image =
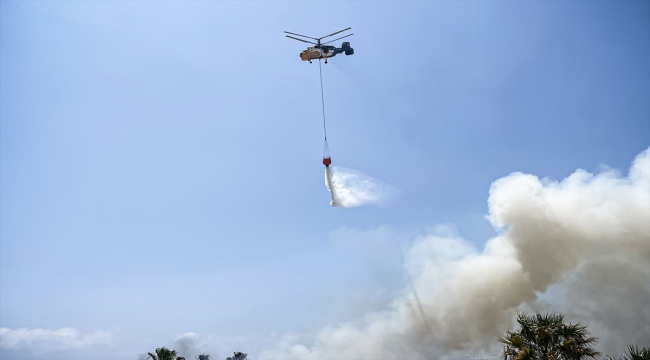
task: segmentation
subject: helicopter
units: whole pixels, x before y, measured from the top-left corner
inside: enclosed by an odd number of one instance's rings
[[[340,48],[330,45],[324,45],[347,37],[354,35],[352,34],[347,35],[321,44],[322,39],[332,36],[351,29],[351,27],[347,28],[319,38],[315,38],[286,31],[284,33],[315,40],[316,42],[298,38],[293,36],[286,35],[286,37],[296,40],[317,45],[312,47],[309,47],[299,55],[301,60],[310,62],[315,59],[325,59],[325,63],[327,64],[327,59],[341,53],[345,53],[345,55],[353,55],[354,51],[349,42],[343,42]]]

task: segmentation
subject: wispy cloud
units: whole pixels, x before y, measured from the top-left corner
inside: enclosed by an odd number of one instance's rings
[[[99,330],[92,333],[83,334],[74,328],[67,327],[56,330],[37,328],[21,328],[13,329],[4,327],[0,329],[0,347],[11,350],[27,350],[35,354],[45,353],[45,352],[61,350],[70,350],[84,348],[99,344],[111,344],[114,339],[112,334]]]

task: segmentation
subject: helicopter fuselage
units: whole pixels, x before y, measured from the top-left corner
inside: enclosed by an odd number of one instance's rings
[[[350,55],[354,54],[354,49],[350,47],[350,42],[343,42],[341,48],[336,48],[335,46],[327,45],[323,45],[319,46],[309,47],[304,51],[299,54],[301,60],[305,61],[309,61],[317,59],[327,59],[333,57],[338,54],[343,53]]]

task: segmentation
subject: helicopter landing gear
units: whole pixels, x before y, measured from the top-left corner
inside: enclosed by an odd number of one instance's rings
[[[311,64],[312,62],[310,59],[309,63]]]
[[[326,58],[325,60],[325,64],[327,64],[328,63]]]

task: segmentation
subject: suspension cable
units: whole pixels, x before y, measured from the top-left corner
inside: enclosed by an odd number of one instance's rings
[[[322,107],[323,119],[323,125],[325,142],[327,142],[326,125],[325,109],[324,104],[323,80],[322,77],[321,60],[319,57],[319,69],[321,88]]]

